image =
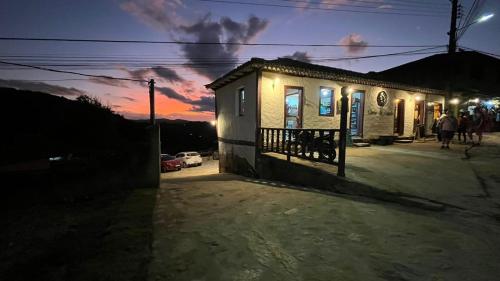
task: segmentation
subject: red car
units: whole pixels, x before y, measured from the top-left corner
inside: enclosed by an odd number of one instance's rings
[[[161,157],[161,172],[174,171],[182,170],[181,169],[182,162],[180,159],[176,159],[175,157],[168,154],[162,154]]]

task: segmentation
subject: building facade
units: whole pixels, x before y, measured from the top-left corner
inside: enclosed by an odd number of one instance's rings
[[[283,128],[324,129],[339,128],[340,120],[340,93],[342,87],[348,87],[349,97],[348,127],[352,137],[367,140],[377,139],[383,136],[411,137],[417,132],[430,135],[434,121],[441,114],[444,104],[444,95],[440,91],[370,79],[364,74],[301,62],[289,59],[279,59],[270,61],[261,59],[253,59],[206,86],[215,91],[216,101],[217,132],[219,140],[220,170],[234,172],[241,174],[256,174],[259,154],[256,147],[259,139],[259,128]]]

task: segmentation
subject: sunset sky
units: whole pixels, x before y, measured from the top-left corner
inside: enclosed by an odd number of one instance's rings
[[[0,41],[0,60],[33,65],[43,65],[51,68],[121,77],[157,80],[157,112],[159,118],[198,120],[213,120],[213,94],[203,87],[215,78],[252,57],[272,58],[290,56],[316,63],[362,72],[379,71],[430,55],[426,54],[366,59],[355,59],[331,62],[327,59],[399,52],[419,49],[419,47],[376,48],[369,45],[447,45],[451,4],[446,0],[332,0],[328,1],[310,0],[212,0],[208,1],[198,0],[91,0],[85,1],[51,0],[41,1],[1,0],[0,5],[0,37],[23,37],[207,42],[330,44],[344,44],[348,47],[310,47],[264,46],[98,43],[14,41]],[[129,118],[148,118],[148,85],[140,83],[87,78],[64,74],[0,65],[0,85],[48,92],[72,98],[84,93],[99,98],[118,112]],[[494,17],[489,21],[472,25],[460,40],[459,45],[500,55],[500,18]],[[499,13],[500,1],[482,1],[477,15]],[[473,1],[462,0],[463,9],[465,14]],[[444,47],[424,52],[446,51]]]

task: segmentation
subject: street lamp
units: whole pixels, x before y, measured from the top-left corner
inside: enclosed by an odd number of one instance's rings
[[[476,21],[479,22],[477,23],[483,22],[488,20],[494,16],[494,14],[487,14],[489,15],[484,15]]]
[[[469,24],[457,29],[457,31],[468,28],[470,26],[476,23],[481,23],[486,21],[492,18],[495,15],[492,13],[490,14],[484,15]]]

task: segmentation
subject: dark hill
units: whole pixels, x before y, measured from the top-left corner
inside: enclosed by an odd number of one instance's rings
[[[68,99],[39,92],[35,92],[5,88],[0,88],[0,95],[2,99],[0,114],[2,133],[1,143],[2,164],[69,154],[80,155],[87,155],[107,154],[111,151],[118,151],[125,148],[130,142],[135,142],[141,139],[141,132],[144,125],[128,120],[106,108],[83,102]]]
[[[172,120],[168,119],[157,119],[157,123],[160,125],[162,153],[175,154],[182,151],[213,151],[217,150],[217,141],[216,128],[209,123],[201,121],[191,121],[179,119]],[[150,120],[136,120],[136,122],[147,124]]]

